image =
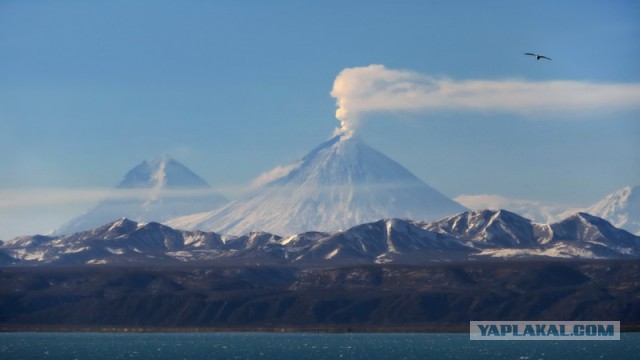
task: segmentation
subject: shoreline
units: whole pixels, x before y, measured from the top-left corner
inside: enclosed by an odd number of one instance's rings
[[[92,326],[70,325],[0,325],[0,333],[17,333],[21,332],[32,333],[157,333],[319,333],[352,334],[394,333],[469,333],[469,325],[408,326],[371,327],[361,326],[267,326],[261,327],[257,326],[237,327],[166,327],[124,326]],[[640,324],[621,324],[620,333],[631,333],[640,332]]]
[[[395,327],[334,326],[276,326],[218,327],[182,327],[106,326],[78,326],[56,325],[2,325],[0,329],[1,333],[20,332],[56,332],[61,333],[65,332],[124,333],[246,333],[250,332],[263,333],[381,333],[465,333],[469,332],[469,326],[463,326],[453,325],[449,326]]]

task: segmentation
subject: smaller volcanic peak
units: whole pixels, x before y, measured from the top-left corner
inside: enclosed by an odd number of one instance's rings
[[[129,171],[127,173],[116,187],[124,189],[147,188],[167,188],[171,189],[176,188],[205,188],[209,187],[207,182],[180,163],[172,158],[168,154],[148,161],[144,161]]]
[[[166,155],[152,160],[143,162],[128,171],[116,187],[120,192],[114,190],[115,197],[104,200],[84,214],[77,217],[54,232],[58,234],[69,234],[97,227],[115,218],[125,217],[140,222],[161,222],[174,217],[206,211],[220,207],[228,202],[224,196],[214,193],[205,181],[186,167],[169,156]]]
[[[584,211],[590,214],[600,217],[607,220],[617,227],[625,229],[637,235],[640,235],[640,186],[630,186],[619,190],[609,195],[600,201],[589,207]]]

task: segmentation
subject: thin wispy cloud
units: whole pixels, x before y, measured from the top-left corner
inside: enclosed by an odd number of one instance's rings
[[[265,185],[273,181],[284,177],[288,175],[292,171],[300,165],[301,161],[300,161],[284,166],[278,166],[268,171],[261,174],[252,181],[250,188],[257,188],[261,186]]]
[[[537,116],[586,114],[595,110],[640,109],[640,84],[610,83],[597,83],[568,80],[540,81],[531,81],[515,79],[495,80],[458,80],[427,75],[409,71],[389,69],[382,65],[371,65],[364,67],[344,68],[335,79],[331,93],[336,99],[337,109],[336,116],[341,123],[340,131],[354,131],[363,115],[371,112],[402,111],[454,110],[477,111],[494,111]]]
[[[95,205],[98,201],[113,200],[139,200],[163,198],[173,198],[177,197],[184,198],[198,198],[209,195],[217,195],[222,188],[212,189],[178,189],[164,190],[152,189],[119,189],[97,188],[81,188],[77,189],[67,188],[22,188],[20,189],[0,189],[0,210],[22,209],[24,208],[46,206],[63,206],[80,204]],[[239,191],[239,188],[225,188],[229,191]]]

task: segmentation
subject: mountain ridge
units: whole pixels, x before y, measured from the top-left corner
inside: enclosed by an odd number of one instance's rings
[[[506,209],[536,221],[546,223],[558,221],[580,212],[591,214],[607,220],[617,227],[624,229],[636,235],[640,235],[640,186],[627,186],[608,195],[590,206],[582,207],[557,204],[551,204],[535,201],[509,198],[498,195],[458,195],[455,200],[472,210],[492,209],[490,210]]]
[[[5,265],[72,264],[154,264],[164,265],[180,263],[314,265],[384,264],[388,263],[421,265],[440,262],[509,259],[611,259],[640,257],[640,237],[615,227],[603,219],[581,212],[554,224],[539,224],[504,210],[485,210],[462,213],[432,222],[418,222],[406,219],[384,219],[358,225],[343,231],[331,233],[308,232],[286,237],[266,232],[251,232],[241,236],[230,236],[211,232],[179,230],[154,222],[143,224],[123,218],[91,230],[58,237],[44,236],[20,237],[4,242],[0,247],[0,259]]]

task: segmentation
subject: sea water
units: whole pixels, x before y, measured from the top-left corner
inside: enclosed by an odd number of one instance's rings
[[[621,341],[469,341],[469,334],[440,334],[422,333],[418,334],[392,333],[359,334],[283,333],[1,333],[0,338],[0,359],[213,359],[266,359],[270,360],[305,359],[364,359],[368,360],[383,359],[507,359],[526,360],[549,359],[637,359],[640,353],[640,333],[621,333]]]

